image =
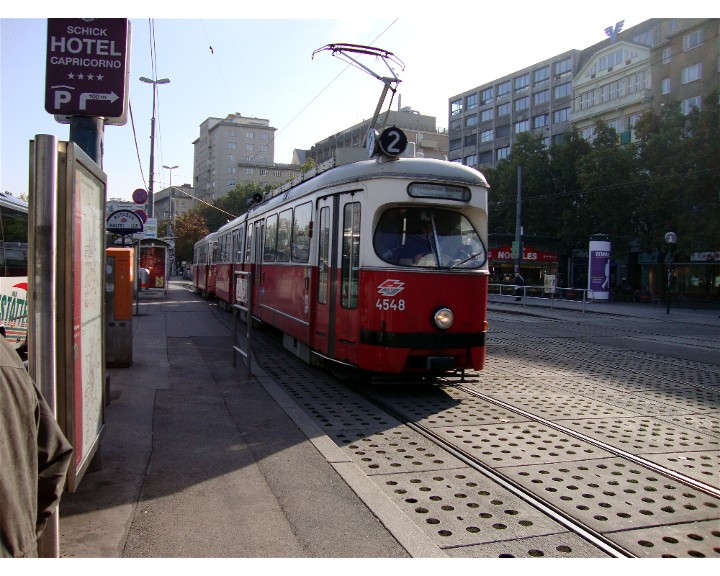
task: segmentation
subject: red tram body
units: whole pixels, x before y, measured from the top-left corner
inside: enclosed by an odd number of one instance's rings
[[[217,246],[217,233],[212,233],[207,236],[196,243],[194,247],[193,268],[193,285],[196,290],[206,297],[214,296],[216,289],[216,269],[215,265]]]
[[[457,163],[417,158],[380,158],[314,171],[276,190],[245,213],[196,244],[196,259],[207,253],[208,279],[203,278],[203,261],[195,262],[194,287],[205,295],[214,295],[229,308],[236,303],[236,271],[251,271],[252,316],[282,331],[285,347],[310,363],[318,356],[369,371],[385,373],[438,373],[468,369],[482,370],[485,361],[486,315],[488,283],[487,242],[487,183],[480,172]],[[216,242],[216,257],[204,250]],[[214,289],[210,289],[210,276],[216,277]]]

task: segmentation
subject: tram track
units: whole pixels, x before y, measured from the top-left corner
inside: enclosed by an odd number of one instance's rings
[[[473,383],[450,378],[419,387],[370,386],[348,377],[346,369],[330,370],[336,384],[287,353],[278,364],[279,342],[263,337],[262,342],[273,341],[273,348],[258,354],[259,362],[294,398],[300,408],[315,419],[319,425],[407,515],[439,541],[439,546],[451,554],[481,556],[506,555],[531,556],[553,553],[552,545],[567,555],[626,557],[703,556],[720,555],[720,540],[718,502],[720,491],[711,485],[552,420],[533,413],[534,407],[497,398],[473,388]],[[493,440],[496,451],[506,452],[509,445],[526,454],[548,440],[542,435],[553,436],[551,447],[572,445],[579,456],[552,450],[537,460],[520,458],[517,465],[505,459],[494,465],[495,454],[472,445]],[[558,531],[530,549],[530,544],[539,538],[533,530],[550,534],[554,532],[521,507],[526,505],[587,544],[583,547]],[[528,534],[518,533],[518,540],[509,539],[508,518],[496,509],[500,502],[525,525],[535,524]],[[465,507],[471,483],[481,516],[491,516],[489,529],[475,518],[475,525]],[[474,415],[481,405],[503,413],[490,424]],[[478,490],[474,474],[498,488]],[[442,400],[423,404],[423,397],[430,389]],[[633,421],[630,412],[616,409],[617,418]],[[495,378],[501,381],[508,367],[496,370]],[[648,381],[656,376],[639,371],[638,375]],[[418,437],[423,438],[422,451],[433,459],[423,459]],[[567,353],[568,362],[586,361]],[[581,411],[576,418],[594,417]],[[472,375],[482,384],[484,374]],[[388,442],[389,438],[403,438],[402,442]],[[602,359],[595,366],[603,368]]]

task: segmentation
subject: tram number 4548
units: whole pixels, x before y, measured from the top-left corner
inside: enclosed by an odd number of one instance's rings
[[[401,311],[405,311],[405,300],[401,299],[397,300],[393,299],[377,299],[375,305],[377,309],[385,311],[394,310]]]

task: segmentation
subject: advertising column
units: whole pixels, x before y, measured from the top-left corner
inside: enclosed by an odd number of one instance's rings
[[[608,235],[598,234],[590,237],[589,251],[588,289],[591,291],[590,297],[594,300],[609,300],[610,282],[610,267],[611,245]]]

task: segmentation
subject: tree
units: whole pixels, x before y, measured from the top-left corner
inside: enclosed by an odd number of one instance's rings
[[[191,210],[177,217],[174,225],[176,260],[192,262],[194,244],[209,233],[205,220],[197,210]]]
[[[578,159],[576,164],[577,180],[582,190],[581,218],[576,232],[579,236],[577,240],[587,242],[591,235],[599,233],[609,234],[613,243],[614,254],[620,255],[629,250],[630,244],[638,235],[636,202],[638,181],[636,172],[635,145],[619,145],[617,133],[603,121],[599,119],[595,124],[595,135],[588,153]]]

